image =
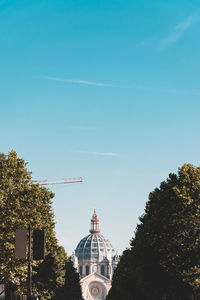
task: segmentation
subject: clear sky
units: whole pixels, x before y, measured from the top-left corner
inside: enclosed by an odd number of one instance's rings
[[[96,205],[102,234],[108,238],[119,253],[128,247],[139,217],[143,213],[148,194],[166,178],[169,172],[176,172],[181,165],[186,162],[199,166],[200,156],[200,12],[200,0],[140,0],[136,1],[130,0],[33,0],[25,1],[0,0],[0,151],[6,153],[13,149],[28,162],[34,179],[60,179],[66,177],[82,176],[84,180],[83,184],[60,185],[51,188],[55,192],[54,205],[57,237],[70,255],[81,238],[88,234],[94,202]]]

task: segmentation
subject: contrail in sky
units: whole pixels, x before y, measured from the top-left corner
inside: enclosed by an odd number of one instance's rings
[[[114,156],[112,157],[120,156],[120,155],[119,153],[111,152],[96,152],[82,151],[74,151],[74,152],[82,154],[96,155],[101,156],[112,156],[110,157]]]
[[[200,96],[200,90],[196,89],[192,89],[170,88],[155,87],[140,85],[135,85],[125,86],[110,84],[99,82],[83,80],[68,79],[64,79],[55,77],[43,76],[36,76],[35,78],[45,79],[48,80],[62,82],[78,84],[93,86],[104,87],[118,88],[131,89],[145,91],[153,92],[166,93],[178,94],[189,95],[193,95]],[[167,44],[163,44],[162,49],[168,46],[169,46],[169,41]]]
[[[82,80],[70,79],[66,79],[54,77],[45,76],[41,78],[43,78],[49,80],[63,82],[73,83],[78,84],[89,85],[103,87],[122,88],[127,88],[127,87],[111,84],[100,82],[90,81]]]

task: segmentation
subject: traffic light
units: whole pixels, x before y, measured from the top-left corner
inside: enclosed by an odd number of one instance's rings
[[[45,231],[43,230],[39,230],[37,229],[33,231],[33,260],[39,260],[44,259],[45,255]]]

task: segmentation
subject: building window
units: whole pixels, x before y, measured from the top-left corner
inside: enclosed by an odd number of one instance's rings
[[[111,274],[111,272],[112,268],[108,266],[107,267],[107,274]]]
[[[89,266],[86,266],[86,275],[89,275]]]
[[[104,275],[105,275],[105,266],[103,264],[101,267],[101,274]]]
[[[79,268],[79,272],[81,276],[82,274],[83,269],[81,265]]]

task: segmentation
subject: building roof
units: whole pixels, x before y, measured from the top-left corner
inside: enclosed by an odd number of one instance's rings
[[[75,254],[79,261],[82,260],[111,260],[116,254],[109,240],[104,237],[104,236],[100,234],[99,223],[98,217],[97,216],[96,211],[94,208],[94,212],[92,217],[91,224],[90,234],[83,238],[78,244],[75,251]]]

